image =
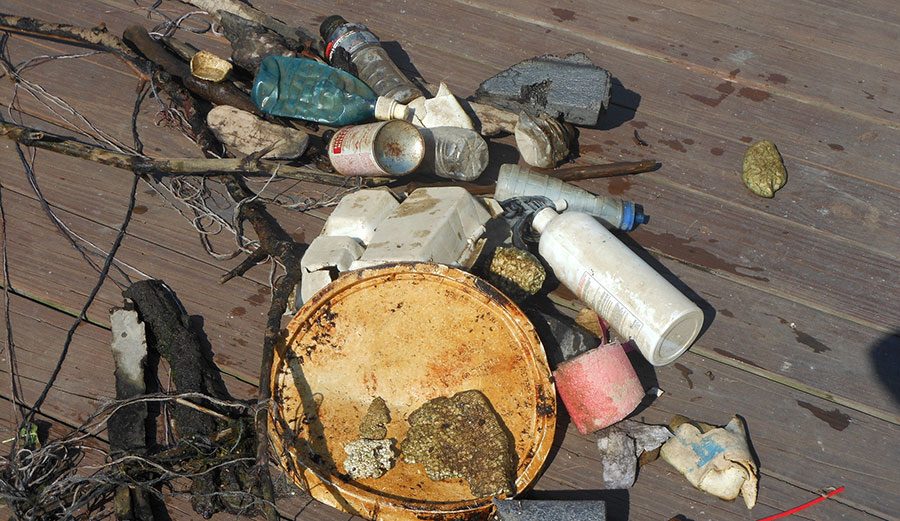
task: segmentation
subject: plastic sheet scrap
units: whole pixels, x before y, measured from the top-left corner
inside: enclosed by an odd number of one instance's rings
[[[701,490],[725,500],[733,500],[741,493],[748,509],[753,508],[757,499],[758,471],[751,452],[750,443],[742,419],[736,416],[723,428],[692,421],[679,416],[670,424],[676,436],[661,447],[661,457],[684,475],[692,485]]]

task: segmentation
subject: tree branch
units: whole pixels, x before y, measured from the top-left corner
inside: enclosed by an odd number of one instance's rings
[[[132,25],[124,31],[124,40],[130,43],[145,57],[159,66],[168,73],[181,79],[182,83],[193,93],[218,105],[229,105],[260,116],[264,115],[251,100],[249,96],[229,82],[215,83],[197,78],[191,73],[189,65],[174,57],[159,41],[153,40],[145,28],[139,25]]]
[[[262,12],[248,4],[237,0],[181,0],[181,2],[203,9],[216,19],[220,20],[220,11],[225,11],[258,24],[279,34],[287,40],[297,42],[299,47],[306,47],[320,54],[322,50],[319,43],[319,39],[299,27],[293,27]]]
[[[112,34],[102,25],[98,27],[89,29],[68,24],[49,23],[37,19],[4,14],[0,13],[0,29],[23,34],[43,37],[71,44],[75,44],[99,49],[113,53],[142,68],[146,65],[146,61],[129,48],[121,39]]]
[[[83,143],[72,138],[49,132],[5,122],[0,122],[0,134],[27,146],[32,146],[114,167],[132,171],[139,174],[158,175],[181,175],[218,176],[224,174],[236,174],[250,176],[276,176],[337,186],[345,186],[348,180],[346,176],[318,171],[314,169],[292,166],[269,160],[221,159],[186,158],[156,158],[116,152],[99,146]],[[360,180],[364,186],[378,186],[387,184],[395,180],[390,178],[372,177],[364,177]]]

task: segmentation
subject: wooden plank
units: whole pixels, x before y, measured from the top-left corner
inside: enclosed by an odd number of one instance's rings
[[[895,25],[900,25],[900,17],[893,3],[889,0],[865,0],[853,2],[843,2],[839,0],[803,0],[817,6],[825,6],[837,9],[840,12],[847,13],[883,23],[887,23]]]
[[[787,301],[780,297],[741,285],[719,281],[711,283],[706,274],[678,262],[665,259],[650,259],[654,266],[687,292],[694,293],[707,313],[707,327],[691,350],[710,356],[718,355],[747,370],[762,369],[777,375],[786,382],[796,382],[874,409],[880,417],[900,423],[900,403],[897,396],[897,386],[878,374],[890,374],[878,369],[879,362],[896,369],[898,364],[881,357],[900,347],[899,332],[883,333],[840,318],[828,317],[809,307]]]
[[[41,411],[71,426],[79,425],[99,408],[101,399],[115,399],[114,372],[115,368],[109,345],[111,340],[109,330],[90,323],[83,323],[76,331],[57,380]],[[32,404],[43,389],[58,361],[68,330],[74,322],[74,318],[57,310],[17,295],[12,294],[10,306],[12,324],[17,356],[17,373],[23,379],[25,404]],[[238,401],[256,398],[256,387],[225,374],[223,379],[230,394]],[[5,354],[0,369],[0,394],[10,397],[9,372]],[[165,391],[168,384],[167,365],[163,359],[160,363],[160,379]],[[6,324],[0,326],[0,344],[5,352],[7,347]],[[0,416],[9,412],[0,410]]]
[[[726,424],[732,414],[740,414],[747,422],[751,443],[758,456],[762,475],[759,505],[751,517],[757,519],[811,499],[810,492],[823,487],[847,485],[847,491],[836,502],[845,505],[814,513],[813,519],[897,519],[894,498],[887,504],[883,499],[900,479],[900,473],[888,462],[899,453],[892,443],[900,427],[839,408],[829,403],[759,379],[690,352],[679,359],[680,368],[673,365],[651,370],[639,359],[635,364],[643,376],[655,373],[656,383],[666,392],[648,408],[636,411],[632,417],[650,423],[666,424],[675,413],[716,424]],[[629,492],[633,519],[655,519],[682,514],[692,519],[747,519],[746,511],[741,501],[730,504],[713,499],[694,489],[665,462],[658,461],[642,469],[636,484]],[[549,466],[537,490],[596,490],[601,486],[591,469],[600,466],[600,457],[592,436],[582,436],[562,418],[564,433],[557,430],[557,442],[562,438],[562,447]],[[873,475],[887,487],[881,491],[866,490]],[[843,453],[847,450],[860,450],[859,454],[852,456]],[[785,482],[801,488],[792,491]],[[681,511],[666,510],[672,506],[681,507]],[[866,439],[866,444],[853,443],[857,439]],[[872,441],[871,451],[863,446]],[[696,518],[697,510],[707,510]]]
[[[900,453],[891,440],[897,437],[900,427],[859,415],[803,394],[775,389],[773,384],[751,376],[733,374],[722,369],[719,364],[692,355],[681,360],[683,366],[693,371],[694,389],[688,386],[680,369],[673,365],[656,372],[662,386],[667,392],[653,407],[645,411],[647,420],[660,422],[675,413],[697,418],[717,418],[714,423],[725,423],[732,412],[741,415],[746,419],[753,444],[767,475],[803,486],[809,490],[855,482],[841,502],[886,519],[896,519],[898,497],[887,491],[900,483],[900,472],[891,463]],[[875,481],[882,481],[886,488],[881,491],[866,490]],[[847,450],[860,450],[859,454],[844,459]],[[767,397],[759,402],[760,394]]]
[[[58,377],[41,410],[50,416],[63,419],[71,425],[81,425],[100,405],[98,399],[115,399],[114,366],[109,346],[109,332],[91,324],[84,324],[76,332]],[[31,404],[38,398],[56,365],[60,356],[67,331],[75,319],[17,296],[13,296],[10,305],[18,373],[22,382],[22,397],[26,404]],[[0,328],[2,335],[0,342],[4,352],[4,363],[0,369],[0,392],[9,399],[10,393],[10,374],[6,362],[8,345],[5,322]],[[0,410],[0,417],[9,418],[9,409]],[[85,374],[92,374],[94,378],[85,378]]]
[[[758,42],[768,50],[777,50],[772,41],[778,41],[780,46],[808,52],[810,63],[803,63],[804,54],[793,53],[788,60],[775,55],[761,57],[761,61],[781,62],[782,67],[791,63],[808,67],[812,77],[820,77],[821,71],[812,70],[811,64],[823,65],[842,75],[836,78],[838,84],[849,79],[842,76],[849,71],[841,66],[859,64],[874,69],[873,74],[877,78],[877,69],[889,74],[900,69],[900,62],[892,45],[900,33],[900,27],[866,16],[851,14],[845,10],[815,3],[799,2],[790,5],[762,0],[740,2],[670,2],[646,1],[647,7],[665,7],[667,15],[687,14],[698,19],[690,22],[691,27],[702,28],[705,35],[709,26],[718,26],[740,32],[745,45]],[[838,92],[825,93],[825,98],[839,94]]]
[[[626,4],[610,4],[599,10],[589,2],[571,2],[555,16],[552,7],[531,3],[504,2],[496,4],[460,0],[460,4],[498,11],[510,17],[551,30],[555,38],[576,37],[629,53],[633,61],[649,58],[723,79],[735,79],[742,84],[809,105],[822,105],[855,119],[878,121],[896,128],[892,116],[899,106],[888,94],[893,77],[897,76],[896,57],[888,56],[891,41],[896,38],[897,30],[894,26],[857,17],[847,17],[838,27],[819,9],[792,4],[787,16],[780,5],[763,1],[732,6],[712,2],[688,3],[637,2]],[[832,71],[825,82],[823,71]]]
[[[214,301],[222,308],[222,314],[204,313],[205,331],[223,365],[242,378],[253,381],[257,378],[260,364],[258,348],[246,348],[261,345],[265,323],[267,287],[244,278],[236,279],[223,286],[216,282],[224,270],[215,270],[190,258],[130,236],[124,240],[119,258],[126,263],[139,266],[151,275],[163,278],[177,294],[190,314],[204,310]],[[55,231],[34,201],[7,190],[4,194],[4,205],[9,219],[9,266],[13,287],[47,301],[61,304],[68,309],[80,309],[97,278],[69,245],[58,239]],[[110,244],[114,230],[64,212],[60,213],[69,225],[100,244]],[[122,303],[119,288],[107,281],[87,315],[101,323],[105,323],[107,309]]]

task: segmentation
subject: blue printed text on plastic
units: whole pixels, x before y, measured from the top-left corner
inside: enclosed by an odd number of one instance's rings
[[[277,56],[271,56],[263,60],[253,86],[251,97],[254,103],[266,114],[302,119],[337,126],[346,125],[373,118],[377,95],[360,80],[345,72],[312,60]]]

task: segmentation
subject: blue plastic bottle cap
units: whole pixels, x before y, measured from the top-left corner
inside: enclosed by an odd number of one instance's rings
[[[634,204],[634,224],[635,226],[639,224],[645,224],[649,222],[649,216],[644,213],[643,206],[639,204]]]
[[[647,221],[647,217],[643,212],[643,208],[640,204],[635,204],[630,201],[623,201],[623,213],[621,223],[619,228],[624,231],[632,231],[637,225],[645,223]]]
[[[635,217],[634,206],[630,201],[623,201],[623,210],[622,219],[619,228],[625,231],[631,231],[634,226]]]

